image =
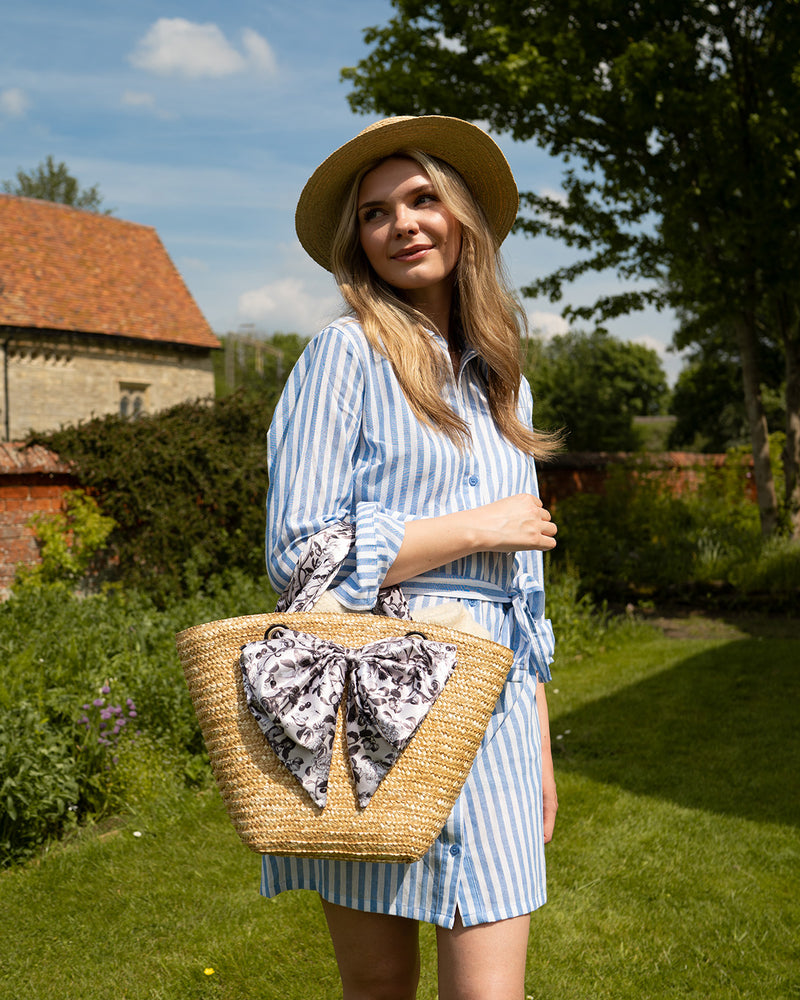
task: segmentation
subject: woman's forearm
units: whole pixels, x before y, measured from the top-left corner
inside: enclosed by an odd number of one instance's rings
[[[536,690],[536,705],[541,737],[541,755],[542,777],[543,812],[544,840],[546,844],[552,839],[558,806],[555,777],[552,757],[549,715],[544,683],[538,682]]]
[[[382,585],[391,586],[480,551],[512,552],[531,549],[548,550],[555,546],[556,526],[538,498],[529,494],[520,494],[472,509],[406,522],[404,539],[394,562],[388,571]]]

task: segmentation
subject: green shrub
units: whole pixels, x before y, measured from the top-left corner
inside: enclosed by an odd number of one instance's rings
[[[567,661],[602,651],[622,640],[631,630],[639,627],[640,623],[628,616],[611,615],[605,602],[596,603],[591,596],[583,590],[580,578],[571,568],[562,565],[554,567],[551,556],[546,562],[546,612],[553,625],[556,641],[555,661],[559,668]]]
[[[114,520],[102,514],[96,501],[82,490],[72,490],[65,495],[62,512],[50,515],[38,514],[28,520],[27,525],[32,529],[40,549],[41,563],[31,566],[21,565],[17,568],[16,579],[17,585],[38,585],[57,582],[79,583],[85,578],[115,525]]]
[[[739,604],[765,601],[771,610],[792,610],[800,597],[800,546],[787,537],[762,538],[757,504],[746,498],[742,474],[743,449],[732,449],[722,469],[709,469],[697,490],[677,497],[661,485],[657,473],[651,476],[644,466],[633,470],[615,466],[607,480],[605,494],[577,494],[558,503],[559,545],[553,558],[555,569],[569,567],[580,579],[581,590],[598,600],[621,602],[655,599],[686,602]],[[781,435],[774,435],[773,453],[781,447]]]
[[[104,556],[102,579],[120,581],[127,587],[144,588],[156,604],[164,608],[175,599],[193,593],[204,578],[226,569],[240,568],[253,577],[263,573],[264,504],[266,492],[266,435],[273,407],[252,394],[236,394],[214,403],[185,403],[164,412],[131,420],[112,415],[30,439],[51,448],[72,465],[80,482],[96,498],[104,515],[115,521]]]
[[[72,826],[140,803],[169,789],[210,781],[206,752],[176,652],[175,633],[192,624],[273,609],[276,598],[266,580],[234,571],[211,577],[199,592],[162,610],[143,592],[116,589],[81,597],[62,584],[19,587],[0,608],[0,656],[5,667],[0,679],[0,867],[23,859]]]
[[[75,746],[70,725],[63,728],[51,725],[50,719],[37,707],[28,701],[20,701],[13,710],[0,713],[0,867],[25,858],[41,847],[51,837],[62,833],[76,822],[80,792],[79,769],[75,754]]]
[[[580,577],[583,588],[600,599],[623,600],[633,593],[650,595],[677,582],[687,580],[691,575],[694,558],[694,543],[686,528],[691,516],[686,501],[666,493],[656,479],[649,479],[641,475],[632,483],[628,469],[614,466],[607,481],[605,494],[577,494],[559,503],[557,514],[559,533],[558,564],[568,563]]]

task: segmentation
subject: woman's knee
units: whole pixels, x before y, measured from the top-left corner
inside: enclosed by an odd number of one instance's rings
[[[416,997],[419,980],[419,961],[418,956],[412,962],[404,961],[396,964],[384,963],[373,968],[345,969],[339,968],[343,989],[343,1000],[412,1000]]]
[[[370,914],[322,901],[330,932],[344,993],[344,1000],[414,1000],[420,975],[420,963],[417,921],[380,914]]]

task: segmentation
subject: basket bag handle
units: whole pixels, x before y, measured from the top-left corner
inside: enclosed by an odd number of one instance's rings
[[[345,643],[349,633],[363,632],[364,615],[352,614],[329,616],[341,619],[340,642],[313,635],[313,606],[336,574],[353,545],[355,528],[343,522],[324,529],[311,538],[275,611],[286,613],[266,633],[264,639],[243,645],[240,660],[248,707],[274,752],[320,808],[325,805],[339,707],[346,693],[345,722],[347,747],[359,805],[365,808],[379,785],[428,714],[456,665],[456,644],[432,641],[416,630],[353,648]],[[410,621],[409,607],[399,587],[380,590],[374,612]],[[299,614],[297,631],[288,615]]]

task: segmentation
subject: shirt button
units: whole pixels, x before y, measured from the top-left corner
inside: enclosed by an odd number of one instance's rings
[[[478,477],[474,475],[471,475],[468,480],[469,485],[472,486],[476,486],[478,483]]]
[[[453,844],[450,848],[450,854],[455,857],[461,853],[461,849],[459,845]]]

